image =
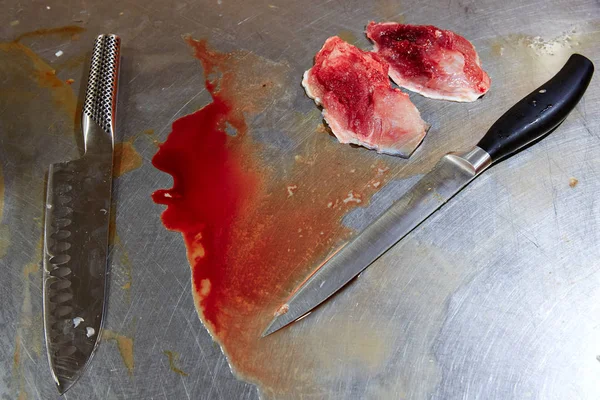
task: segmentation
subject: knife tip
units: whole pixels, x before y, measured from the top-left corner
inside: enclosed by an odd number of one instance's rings
[[[62,395],[71,388],[75,381],[73,380],[60,380],[60,379],[56,382],[56,386],[58,391],[60,395]]]
[[[272,320],[262,333],[261,336],[261,338],[268,336],[281,328],[282,327],[276,327],[274,326],[276,321],[277,321],[277,317]]]
[[[269,324],[266,328],[261,335],[261,339],[272,334],[289,325],[294,322],[298,321],[304,318],[312,312],[310,311],[298,317],[296,313],[289,313],[289,307],[286,303],[285,308],[285,312],[281,313],[277,313],[273,320]]]

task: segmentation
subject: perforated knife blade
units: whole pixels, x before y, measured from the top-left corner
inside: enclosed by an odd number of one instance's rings
[[[107,263],[111,198],[113,158],[117,91],[120,59],[120,38],[115,35],[100,35],[96,39],[92,56],[82,116],[82,124],[85,152],[80,159],[50,165],[48,174],[43,253],[43,297],[44,329],[48,358],[53,378],[61,395],[70,388],[78,379],[88,364],[98,344],[103,320],[106,296]]]
[[[594,69],[592,62],[582,55],[574,54],[560,71],[550,80],[517,103],[496,121],[476,146],[462,154],[451,153],[443,157],[432,171],[428,173],[386,211],[353,240],[341,248],[322,264],[300,285],[296,288],[286,303],[281,307],[263,333],[263,337],[271,334],[304,316],[343,287],[395,244],[406,236],[492,164],[507,157],[548,134],[558,126],[576,106],[589,85]]]

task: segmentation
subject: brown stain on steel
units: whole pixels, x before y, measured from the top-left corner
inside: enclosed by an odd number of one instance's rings
[[[23,368],[21,362],[21,339],[18,334],[15,338],[15,350],[13,354],[12,379],[14,387],[13,392],[18,400],[26,400],[28,397],[25,387],[25,381]]]
[[[25,88],[24,82],[31,82],[43,90],[48,90],[52,97],[55,106],[74,118],[77,111],[77,98],[70,85],[60,79],[56,75],[56,70],[36,54],[28,47],[21,43],[17,42],[9,42],[7,43],[0,43],[0,57],[6,57],[4,61],[0,64],[0,71],[12,74],[11,79],[12,87],[4,88],[3,92],[0,96],[9,96],[25,100],[31,98],[36,95]],[[69,130],[61,133],[70,135],[74,132]]]
[[[4,208],[4,198],[5,190],[4,177],[2,164],[0,164],[0,223],[2,220]]]
[[[25,391],[25,379],[23,375],[23,368],[21,364],[21,339],[18,334],[15,338],[15,350],[13,354],[12,377],[13,393],[17,394],[17,398],[27,398],[27,394]]]
[[[70,25],[66,26],[51,28],[44,28],[24,33],[15,38],[13,42],[19,42],[24,39],[45,36],[55,35],[73,40],[77,40],[79,37],[78,35],[84,32],[86,29],[75,25]]]
[[[304,133],[296,129],[310,129],[314,132],[299,143],[292,152],[277,154],[277,164],[267,163],[264,158],[277,150],[255,140],[246,119],[264,111],[271,104],[287,94],[289,68],[284,64],[271,62],[247,51],[217,52],[204,41],[186,37],[187,41],[202,64],[208,89],[214,101],[198,111],[175,122],[171,133],[153,160],[154,166],[174,176],[174,187],[154,193],[154,200],[168,206],[162,217],[166,228],[182,232],[191,268],[195,302],[200,318],[224,351],[233,369],[246,380],[259,384],[265,393],[278,394],[296,387],[314,387],[316,377],[301,378],[285,372],[290,351],[283,337],[275,335],[261,340],[260,335],[286,297],[329,253],[354,234],[340,223],[347,211],[367,204],[371,196],[390,179],[390,159],[364,149],[340,145],[329,135],[322,133],[322,120],[317,110],[299,118],[298,123],[291,124],[289,135]],[[297,338],[293,345],[296,356],[294,363],[310,371],[316,355],[311,351],[310,338]],[[355,359],[377,364],[382,357],[363,357],[368,350],[355,352]],[[334,333],[321,338],[324,343],[337,341]],[[234,137],[225,132],[228,126],[237,131]]]
[[[6,255],[11,242],[11,234],[8,225],[2,223],[4,207],[5,191],[4,177],[3,172],[2,166],[0,163],[0,259]]]
[[[168,357],[169,364],[169,368],[174,372],[180,375],[185,377],[189,376],[188,374],[181,369],[176,366],[176,363],[179,359],[179,354],[175,352],[168,350],[166,350],[162,353]]]
[[[129,337],[115,332],[111,330],[104,329],[102,333],[102,338],[108,341],[112,341],[116,343],[118,349],[121,357],[124,364],[127,369],[129,375],[132,376],[135,367],[134,360],[134,340]]]
[[[30,263],[25,265],[23,269],[23,278],[27,280],[30,276],[30,275],[38,273],[40,270],[39,263]]]
[[[491,49],[493,55],[499,57],[503,56],[505,48],[505,45],[501,43],[497,42],[492,44]]]
[[[114,156],[113,177],[119,177],[126,173],[130,172],[141,167],[143,162],[142,156],[138,153],[133,144],[134,139],[120,143],[116,143],[114,147]]]
[[[572,177],[572,178],[569,179],[569,185],[571,188],[575,188],[578,185],[579,181],[578,179]]]

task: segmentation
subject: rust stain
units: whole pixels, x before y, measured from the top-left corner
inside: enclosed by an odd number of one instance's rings
[[[142,158],[133,145],[134,139],[120,143],[116,143],[114,147],[114,158],[113,177],[119,177],[126,173],[130,172],[141,167],[143,160]]]
[[[572,178],[569,179],[569,185],[571,188],[575,188],[578,185],[579,181],[578,179],[572,177]]]
[[[111,330],[104,329],[102,335],[103,338],[108,341],[114,341],[116,344],[120,354],[123,362],[128,371],[128,373],[131,377],[133,375],[134,367],[134,343],[133,339],[124,335],[115,332]]]
[[[179,354],[175,352],[167,350],[166,350],[162,353],[168,357],[169,364],[169,368],[174,372],[180,375],[185,377],[189,376],[188,374],[176,366],[176,362],[177,362],[179,358]]]
[[[304,378],[287,373],[291,345],[295,350],[294,364],[311,371],[319,356],[311,350],[310,338],[300,338],[292,344],[285,342],[285,335],[260,339],[262,331],[289,293],[333,250],[355,233],[340,223],[348,211],[365,204],[392,177],[391,166],[396,165],[394,173],[404,172],[405,163],[363,149],[340,146],[331,136],[323,134],[322,118],[317,110],[306,115],[288,117],[299,119],[287,134],[291,137],[309,129],[315,132],[296,145],[294,153],[280,153],[255,139],[246,119],[264,111],[274,102],[286,96],[290,86],[287,65],[270,61],[246,51],[220,53],[211,48],[205,40],[186,39],[203,66],[207,87],[214,101],[198,111],[175,122],[171,133],[154,158],[153,165],[174,176],[174,187],[154,193],[154,200],[169,207],[161,216],[166,228],[182,232],[191,268],[195,302],[200,318],[223,349],[234,371],[246,380],[259,384],[265,393],[281,393],[293,387],[309,390],[315,387],[317,377],[311,372]],[[353,343],[359,347],[351,357],[372,367],[382,361],[385,347]],[[320,339],[326,343],[338,340],[332,332]],[[265,162],[267,156],[278,160],[276,164]],[[337,346],[335,352],[340,353],[345,346]],[[226,134],[235,129],[235,135]],[[364,333],[377,336],[377,332]]]
[[[2,164],[0,164],[0,223],[2,220],[4,208],[4,194],[5,190],[4,177]]]
[[[23,368],[21,362],[21,339],[18,334],[15,339],[15,350],[13,354],[13,364],[12,373],[13,385],[15,386],[14,393],[16,393],[16,398],[19,400],[27,400],[28,396],[25,387],[25,382]]]
[[[23,89],[23,80],[34,82],[40,88],[49,90],[52,96],[55,106],[61,109],[74,119],[77,111],[77,98],[70,85],[58,78],[55,70],[29,48],[21,43],[16,42],[0,43],[0,51],[6,56],[10,63],[3,63],[2,68],[16,75],[10,80],[16,85],[0,95],[18,96],[22,97],[32,95],[27,91]],[[73,130],[69,130],[62,133],[71,135]]]
[[[4,208],[4,199],[5,189],[4,178],[2,166],[0,163],[0,259],[6,256],[9,247],[11,242],[11,238],[10,231],[8,225],[2,223],[3,214]]]
[[[503,56],[505,48],[505,47],[502,43],[496,42],[498,43],[493,43],[491,47],[493,55],[499,57]]]
[[[39,263],[35,262],[36,263],[30,263],[25,265],[23,269],[23,276],[26,280],[27,279],[31,276],[30,275],[38,273],[40,270]]]
[[[65,26],[53,28],[44,28],[24,33],[15,38],[13,42],[19,42],[23,39],[28,38],[44,36],[57,35],[61,37],[69,38],[72,40],[76,40],[80,37],[78,35],[84,32],[85,28],[73,25],[68,25],[70,26]]]
[[[13,356],[13,369],[19,367],[20,365],[21,350],[20,349],[21,344],[20,343],[20,338],[18,335],[15,340],[15,350]]]

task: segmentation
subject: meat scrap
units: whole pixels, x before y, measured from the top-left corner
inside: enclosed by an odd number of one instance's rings
[[[397,85],[431,98],[465,102],[473,102],[488,91],[491,81],[487,74],[481,67],[479,57],[473,45],[465,38],[449,30],[442,30],[434,26],[427,25],[411,25],[388,22],[384,23],[370,22],[366,29],[367,36],[374,44],[374,51],[390,64],[389,75]]]
[[[388,76],[388,64],[376,54],[360,50],[335,36],[328,39],[315,57],[314,67],[305,72],[302,83],[308,96],[323,108],[323,116],[334,134],[341,143],[351,143],[363,146],[381,153],[409,157],[425,136],[428,126],[421,118],[420,114],[407,95],[398,89],[391,87]]]

